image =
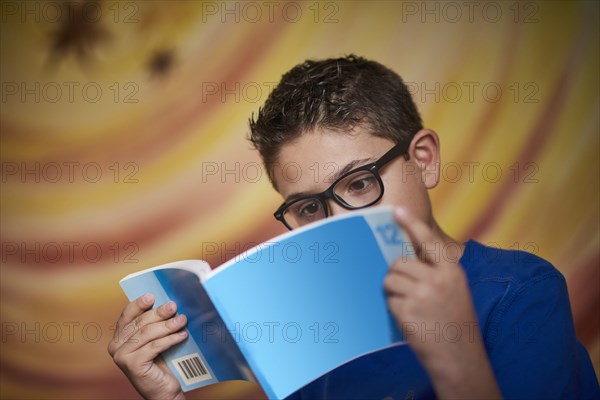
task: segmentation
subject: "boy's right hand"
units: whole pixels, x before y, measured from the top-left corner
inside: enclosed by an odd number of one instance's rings
[[[155,309],[149,310],[154,303],[154,295],[146,294],[129,303],[124,309],[116,325],[114,337],[109,343],[108,351],[114,361],[125,374],[139,393],[146,399],[185,399],[178,382],[165,363],[159,356],[161,352],[186,339],[187,333],[184,328],[188,319],[183,315],[174,316],[177,310],[175,303],[169,302]]]

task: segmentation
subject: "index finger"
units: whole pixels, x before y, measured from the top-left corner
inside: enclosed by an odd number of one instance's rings
[[[432,228],[411,213],[403,207],[396,207],[394,210],[394,216],[396,221],[405,231],[407,233],[416,253],[420,259],[431,263],[435,261],[428,257],[428,252],[423,248],[428,244],[438,245],[441,240],[435,233]]]
[[[120,317],[117,322],[117,327],[116,332],[120,331],[123,327],[131,322],[150,308],[151,308],[154,303],[154,294],[148,293],[144,295],[139,297],[133,301],[128,304],[123,310]]]

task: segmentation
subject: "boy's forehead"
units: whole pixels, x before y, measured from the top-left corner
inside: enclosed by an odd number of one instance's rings
[[[336,175],[349,165],[359,166],[374,161],[386,152],[393,145],[390,140],[372,135],[366,131],[341,132],[337,131],[320,130],[303,133],[293,141],[282,146],[279,152],[276,163],[272,167],[273,176],[277,189],[285,199],[291,194],[301,192],[312,193],[321,191],[328,187]]]
[[[360,140],[350,134],[336,132],[332,133],[315,132],[303,133],[300,137],[289,143],[282,146],[279,153],[278,160],[282,164],[294,162],[299,163],[312,163],[316,162],[325,163],[336,163],[342,161],[349,153],[340,150],[347,150],[355,146]]]
[[[360,127],[356,127],[351,130],[345,131],[333,130],[322,128],[304,132],[297,137],[292,141],[281,146],[277,159],[278,163],[301,162],[319,162],[324,163],[331,162],[335,163],[350,159],[359,153],[379,149],[381,145],[388,146],[391,141],[387,139],[373,135],[368,129]]]

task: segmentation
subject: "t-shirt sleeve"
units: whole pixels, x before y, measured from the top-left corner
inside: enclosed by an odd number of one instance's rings
[[[587,353],[577,341],[565,279],[557,272],[538,276],[515,288],[498,306],[485,334],[488,351],[498,384],[505,398],[510,399],[589,399],[600,399],[600,390]]]

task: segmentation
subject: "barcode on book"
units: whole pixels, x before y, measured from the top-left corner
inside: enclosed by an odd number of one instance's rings
[[[212,375],[204,364],[198,353],[194,353],[172,360],[173,364],[186,385],[190,385],[207,380],[212,379]]]

